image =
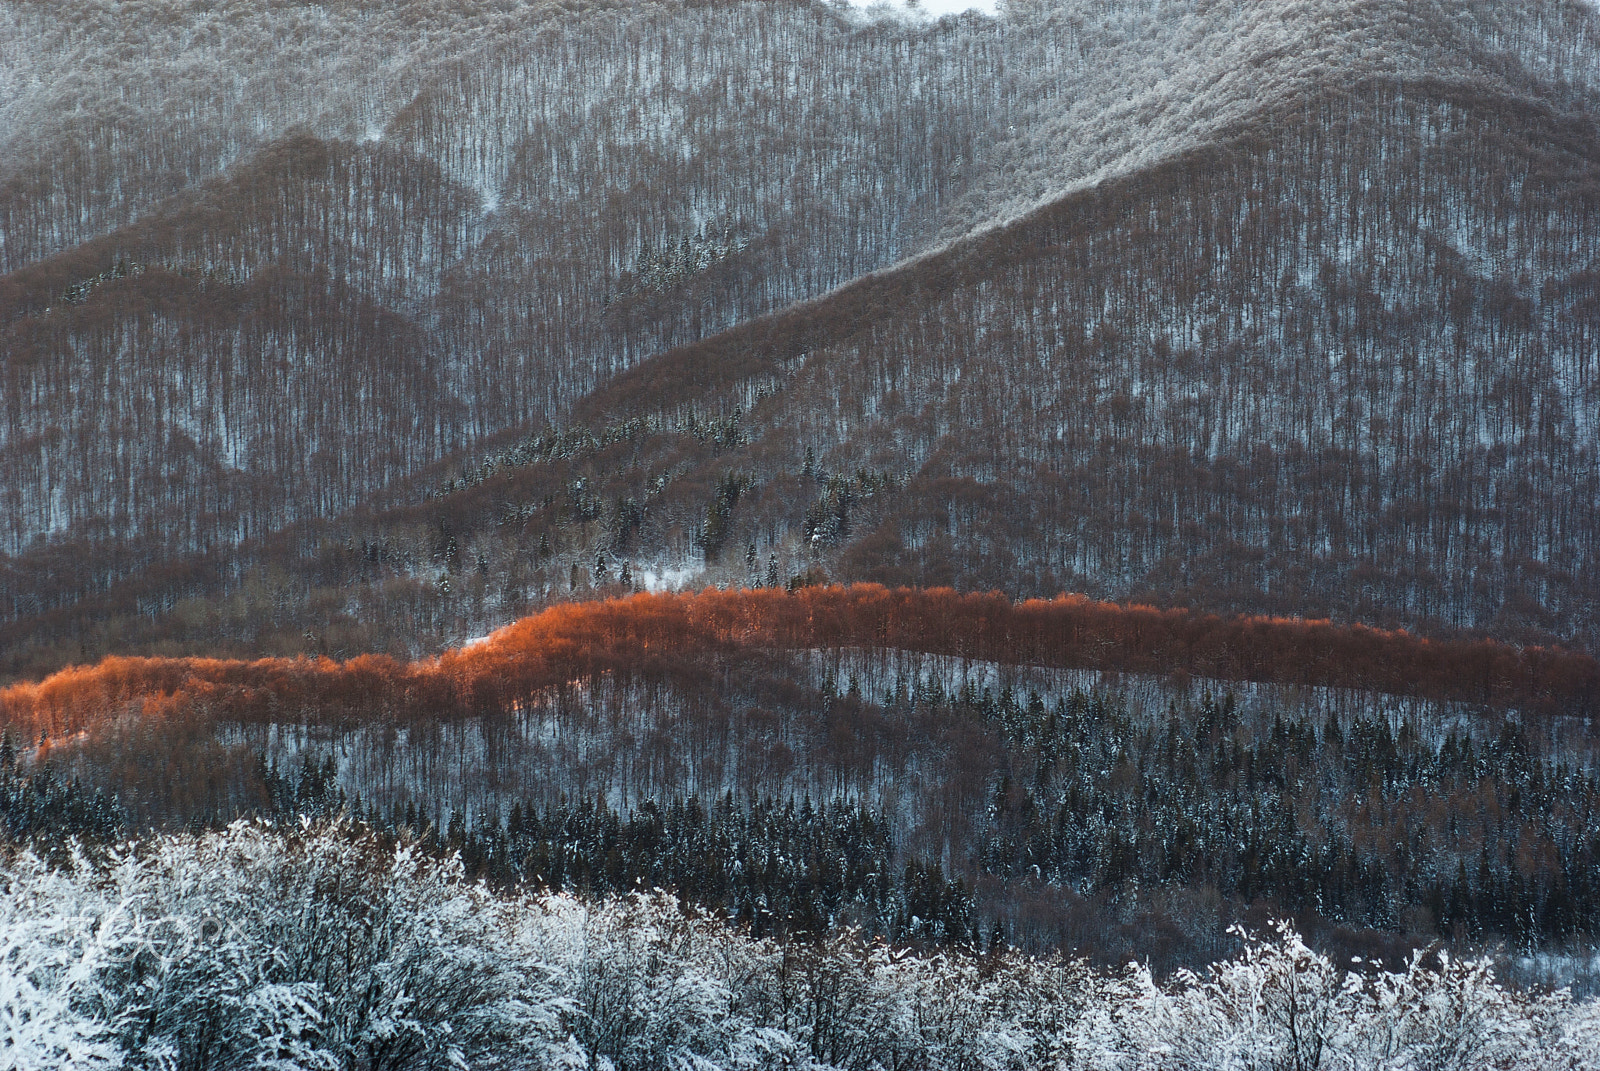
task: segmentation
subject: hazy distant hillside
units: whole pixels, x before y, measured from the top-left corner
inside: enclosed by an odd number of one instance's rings
[[[416,647],[505,620],[544,599],[654,574],[765,582],[812,575],[1130,597],[1593,641],[1600,562],[1596,254],[1595,18],[1584,4],[1283,2],[1014,4],[1004,18],[877,23],[816,3],[626,5],[570,11],[519,5],[218,5],[202,16],[162,4],[101,4],[89,15],[22,1],[0,7],[1,103],[0,491],[7,562],[0,592],[30,638],[92,645],[74,619],[30,620],[127,579],[84,618],[127,614],[93,643],[240,641],[340,629],[352,647]],[[320,517],[333,526],[232,551],[237,540]],[[345,513],[359,504],[415,507],[399,514]],[[208,561],[151,568],[203,549]]]

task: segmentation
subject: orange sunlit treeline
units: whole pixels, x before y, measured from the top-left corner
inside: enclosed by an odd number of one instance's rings
[[[354,722],[397,717],[473,715],[500,710],[543,688],[608,672],[661,675],[737,649],[887,647],[1005,663],[1157,674],[1180,673],[1229,680],[1362,689],[1545,713],[1593,714],[1600,694],[1600,664],[1587,654],[1554,648],[1517,648],[1488,641],[1436,641],[1357,625],[1252,617],[1230,618],[1097,602],[1074,596],[1014,603],[999,594],[857,586],[651,594],[557,606],[501,630],[488,641],[429,660],[407,663],[390,658],[256,660],[113,658],[0,691],[0,721],[31,736],[78,733],[108,716],[219,717],[229,720]]]

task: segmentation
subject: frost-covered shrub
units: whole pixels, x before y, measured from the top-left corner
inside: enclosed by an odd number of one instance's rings
[[[216,834],[155,838],[92,863],[80,856],[55,869],[27,852],[0,861],[0,1068],[302,1069],[587,1068],[597,1071],[752,1071],[756,1069],[994,1071],[1095,1068],[1109,1071],[1565,1071],[1600,1066],[1600,1005],[1553,994],[1518,993],[1496,983],[1488,962],[1417,956],[1402,971],[1355,974],[1310,948],[1287,926],[1202,976],[1183,974],[1163,987],[1141,966],[1107,977],[1070,962],[1009,953],[916,955],[846,931],[803,942],[749,938],[714,916],[658,891],[607,900],[499,893],[465,879],[461,866],[341,824],[286,829],[242,822]]]
[[[134,930],[128,912],[106,904],[102,897],[69,874],[52,871],[30,854],[0,868],[0,1067],[117,1067],[121,1060],[113,1036],[113,1016],[105,1014],[108,996],[103,987],[102,971],[127,947]]]
[[[1574,1006],[1566,993],[1517,993],[1496,982],[1489,959],[1462,961],[1440,952],[1435,966],[1419,951],[1402,971],[1363,975],[1343,970],[1307,945],[1287,924],[1280,923],[1276,941],[1251,940],[1240,957],[1215,965],[1205,979],[1183,971],[1169,988],[1157,986],[1145,967],[1131,967],[1080,1022],[1079,1040],[1093,1067],[1123,1071],[1463,1071],[1470,1069],[1534,1071],[1600,1066],[1600,1037],[1594,1001]]]
[[[703,1068],[793,1067],[855,1069],[910,1067],[969,1069],[1046,1067],[1091,977],[1079,964],[1048,963],[1016,955],[982,958],[964,954],[912,955],[847,931],[817,940],[794,942],[739,937],[722,920],[688,908],[672,896],[654,893],[596,904],[556,895],[542,901],[544,936],[538,951],[556,972],[558,988],[569,1001],[573,1038],[599,1065],[633,1069],[675,1068],[691,1063]]]
[[[783,1041],[763,1036],[740,1011],[737,984],[759,959],[759,947],[729,940],[725,926],[711,932],[709,920],[683,914],[671,897],[653,894],[605,904],[587,904],[570,897],[552,896],[543,901],[540,951],[555,967],[561,988],[572,1002],[571,1023],[579,1046],[599,1062],[622,1068],[667,1068],[724,1055],[765,1052]],[[756,1065],[742,1055],[735,1066]]]
[[[113,856],[102,869],[80,864],[69,874],[50,872],[28,855],[5,867],[8,955],[0,981],[8,998],[0,1053],[27,1029],[40,1038],[18,1066],[69,1066],[48,1055],[91,1040],[109,1062],[113,1045],[135,1067],[405,1068],[546,1053],[563,1006],[541,965],[528,957],[537,918],[516,898],[500,898],[463,879],[458,861],[429,859],[410,846],[390,847],[346,828],[281,830],[240,822],[218,835],[162,838]]]

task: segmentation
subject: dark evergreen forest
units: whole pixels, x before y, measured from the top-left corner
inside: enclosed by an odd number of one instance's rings
[[[975,948],[1004,944],[1116,965],[1136,956],[1162,973],[1209,964],[1241,947],[1229,928],[1288,917],[1318,945],[1391,963],[1427,943],[1520,953],[1583,949],[1600,937],[1600,788],[1592,728],[1595,665],[1588,657],[1286,621],[1231,621],[1075,602],[1034,603],[865,587],[644,596],[557,608],[435,662],[115,660],[0,691],[8,830],[19,841],[58,847],[67,833],[105,844],[145,829],[215,829],[246,815],[288,824],[343,816],[460,861],[496,886],[601,895],[664,887],[760,934],[814,935],[849,926],[905,944]]]

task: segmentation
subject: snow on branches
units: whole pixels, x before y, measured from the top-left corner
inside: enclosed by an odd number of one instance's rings
[[[1440,950],[1434,957],[1418,951],[1399,972],[1345,970],[1311,947],[1285,922],[1270,941],[1244,933],[1248,946],[1237,958],[1213,966],[1206,978],[1182,971],[1169,987],[1159,987],[1143,966],[1133,966],[1094,1003],[1078,1034],[1093,1040],[1082,1049],[1090,1067],[1123,1071],[1210,1069],[1306,1071],[1361,1068],[1376,1071],[1460,1071],[1491,1068],[1540,1070],[1588,1067],[1600,1056],[1600,1022],[1594,1001],[1574,1004],[1564,991],[1538,994],[1513,992],[1495,980],[1488,959],[1461,961]]]
[[[922,1067],[976,1069],[1097,1068],[1113,1071],[1232,1069],[1572,1069],[1600,1061],[1600,1017],[1595,1002],[1574,1003],[1566,993],[1519,994],[1495,982],[1487,962],[1417,955],[1400,972],[1348,970],[1307,946],[1287,924],[1203,976],[1183,974],[1161,987],[1141,965],[1109,977],[1070,961],[1047,961],[1011,952],[912,954],[846,932],[807,942],[754,939],[662,892],[606,900],[501,894],[466,880],[460,865],[343,824],[280,829],[242,821],[214,834],[154,838],[93,862],[80,856],[54,868],[25,851],[0,864],[0,1063],[15,1068],[518,1068],[697,1069]]]
[[[103,1065],[159,1068],[237,1066],[294,1069],[465,1066],[474,1054],[493,1050],[508,1060],[550,1053],[565,1004],[537,962],[522,956],[539,928],[537,914],[464,881],[458,862],[430,860],[410,846],[388,846],[345,827],[286,830],[240,822],[217,835],[155,839],[114,854],[97,867],[79,858],[69,870],[51,871],[28,853],[4,865],[0,880],[10,893],[0,905],[4,958],[0,963],[0,1059],[24,1068]]]

